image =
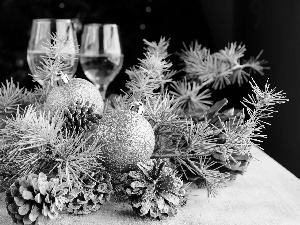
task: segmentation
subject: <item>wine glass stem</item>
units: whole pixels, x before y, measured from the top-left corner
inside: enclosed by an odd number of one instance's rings
[[[100,92],[102,96],[103,100],[105,100],[105,97],[108,85],[106,84],[96,84],[96,86]]]

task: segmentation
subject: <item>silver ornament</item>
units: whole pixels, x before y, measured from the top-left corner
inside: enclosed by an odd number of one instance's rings
[[[88,101],[90,105],[94,104],[95,108],[94,112],[98,114],[102,115],[104,107],[103,99],[98,89],[90,82],[86,80],[79,78],[72,78],[70,81],[61,85],[53,87],[53,88],[49,93],[46,99],[46,108],[52,112],[54,112],[57,110],[62,110],[68,107],[69,105],[78,101],[84,104]]]
[[[95,131],[94,135],[99,138],[99,142],[104,157],[105,165],[109,171],[118,172],[127,172],[136,169],[137,162],[145,162],[150,159],[154,149],[155,141],[155,137],[154,132],[149,122],[142,116],[130,110],[122,110],[120,111],[113,111],[104,115]]]

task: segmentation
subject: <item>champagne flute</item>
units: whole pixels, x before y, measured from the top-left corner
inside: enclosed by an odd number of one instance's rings
[[[68,51],[66,54],[71,57],[66,57],[63,61],[67,66],[62,72],[66,74],[70,77],[74,75],[77,69],[78,63],[78,58],[76,58],[76,54],[79,50],[76,36],[76,32],[72,20],[68,19],[34,19],[32,23],[31,32],[30,38],[27,51],[27,61],[32,74],[36,74],[37,70],[36,66],[42,67],[42,60],[41,56],[46,56],[46,53],[42,51],[42,46],[45,46],[46,42],[51,40],[51,35],[56,34],[60,37],[64,37],[68,43]],[[36,79],[39,84],[43,85],[43,81]]]
[[[80,56],[80,63],[86,77],[98,88],[104,100],[108,85],[110,84],[119,72],[122,66],[123,62],[123,54],[119,32],[118,26],[115,24],[98,24],[94,23],[84,25],[84,27],[81,41]]]

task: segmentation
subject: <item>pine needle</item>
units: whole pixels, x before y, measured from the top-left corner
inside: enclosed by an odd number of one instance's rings
[[[2,85],[0,89],[0,113],[4,113],[11,114],[16,112],[18,108],[23,102],[24,95],[23,97],[24,92],[24,88],[19,88],[19,84],[15,85],[12,78],[11,79],[10,81],[6,80],[6,85],[2,83]]]
[[[210,100],[211,94],[208,89],[206,89],[201,92],[201,89],[204,89],[203,85],[201,85],[193,81],[194,82],[189,82],[185,79],[182,81],[173,82],[171,85],[172,90],[168,93],[173,94],[174,98],[171,102],[177,102],[179,107],[186,110],[187,111],[192,111],[198,109],[207,110],[209,107],[209,105],[212,105],[212,101]]]

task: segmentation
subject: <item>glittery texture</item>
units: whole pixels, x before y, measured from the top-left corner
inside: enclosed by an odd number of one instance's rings
[[[95,113],[102,115],[104,106],[103,100],[101,95],[98,89],[90,82],[86,80],[78,78],[72,78],[68,83],[58,86],[54,87],[50,92],[46,100],[46,107],[52,112],[59,109],[63,109],[67,108],[70,104],[75,103],[82,100],[83,104],[88,101],[88,102],[95,105]]]
[[[130,110],[125,110],[123,111],[115,111],[105,114],[101,120],[98,127],[95,131],[95,135],[99,136],[100,143],[105,145],[101,149],[105,158],[105,165],[108,170],[116,172],[127,172],[137,168],[137,162],[145,162],[149,160],[154,149],[155,141],[154,131],[148,121],[142,116]]]

